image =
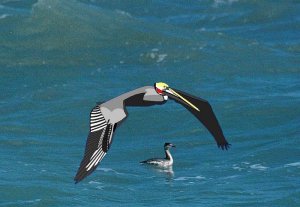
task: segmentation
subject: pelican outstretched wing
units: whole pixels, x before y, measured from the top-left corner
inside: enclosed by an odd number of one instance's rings
[[[175,89],[173,89],[173,90],[185,99],[195,106],[195,108],[191,107],[183,102],[175,96],[168,94],[169,97],[177,102],[181,104],[192,113],[193,113],[196,118],[202,122],[202,123],[214,137],[216,142],[217,142],[218,147],[220,147],[223,149],[228,149],[230,145],[226,140],[224,136],[223,132],[213,111],[211,106],[208,101],[205,100],[194,96],[179,90]],[[195,110],[198,109],[200,110]]]
[[[81,162],[80,166],[74,179],[76,183],[77,183],[93,172],[97,167],[106,154],[112,142],[113,133],[116,127],[116,124],[110,124],[109,121],[106,121],[101,112],[99,106],[97,106],[91,111],[90,118],[90,132],[87,139],[86,144],[84,156]]]

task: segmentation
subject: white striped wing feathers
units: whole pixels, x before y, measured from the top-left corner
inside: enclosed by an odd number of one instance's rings
[[[101,112],[99,105],[97,106],[90,112],[90,132],[87,141],[84,158],[83,159],[75,177],[75,181],[78,182],[83,179],[96,169],[97,165],[99,164],[106,154],[109,148],[111,143],[115,124],[109,123],[109,119],[107,122]]]
[[[106,154],[107,153],[103,151],[102,147],[102,143],[104,135],[106,130],[103,130],[101,134],[101,137],[100,137],[97,149],[90,158],[89,162],[86,166],[86,171],[89,171],[92,167],[97,165],[103,158]]]
[[[101,150],[101,148],[97,149],[99,150],[96,150],[91,158],[89,163],[88,163],[86,167],[86,171],[89,171],[92,167],[97,165],[103,158],[106,154],[105,152]]]
[[[89,162],[86,166],[86,170],[89,171],[92,167],[97,165],[103,158],[106,154],[107,153],[102,150],[102,144],[103,138],[105,134],[106,129],[105,129],[108,125],[103,115],[100,110],[100,108],[99,106],[95,106],[91,112],[90,117],[90,132],[95,132],[104,129],[101,134],[98,144],[97,150],[95,151],[91,157]]]
[[[107,125],[107,123],[105,119],[100,110],[100,108],[101,107],[97,106],[95,107],[94,107],[90,115],[90,131],[93,132],[98,131],[105,128]]]

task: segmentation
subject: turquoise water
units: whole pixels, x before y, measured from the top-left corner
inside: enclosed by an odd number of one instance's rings
[[[1,161],[0,176],[0,206],[212,206],[300,206],[300,47],[300,1],[255,1],[237,0],[165,1],[155,0],[151,1],[83,0],[44,0],[32,1],[0,0],[0,7],[0,157]],[[233,147],[228,151],[219,150],[212,137],[200,123],[184,108],[170,101],[166,105],[143,108],[128,108],[129,117],[116,132],[113,144],[108,154],[94,173],[78,184],[74,184],[73,179],[82,157],[89,128],[89,113],[97,101],[104,101],[141,86],[150,85],[158,81],[163,81],[176,88],[209,100],[222,126],[225,135]],[[172,170],[162,170],[140,165],[138,161],[163,155],[164,142],[173,142],[177,147],[173,152],[175,162]]]

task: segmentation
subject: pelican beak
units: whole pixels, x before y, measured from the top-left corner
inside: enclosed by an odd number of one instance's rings
[[[170,96],[176,100],[181,102],[198,111],[201,111],[197,108],[199,107],[197,107],[185,98],[179,94],[174,90],[169,87],[164,91],[165,95]]]

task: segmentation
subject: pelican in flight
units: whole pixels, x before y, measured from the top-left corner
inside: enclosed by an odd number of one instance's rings
[[[164,146],[164,148],[166,156],[165,158],[153,158],[143,161],[142,161],[139,163],[146,164],[155,165],[161,167],[168,167],[173,165],[173,158],[170,152],[170,148],[175,147],[177,147],[174,144],[170,143],[165,143]]]
[[[226,140],[216,117],[209,103],[205,100],[201,99],[179,90],[170,88],[166,83],[159,82],[154,84],[154,86],[145,86],[123,94],[108,101],[95,106],[90,113],[90,131],[86,143],[85,152],[74,180],[76,184],[92,173],[97,167],[108,151],[112,143],[114,132],[120,124],[128,115],[126,107],[135,106],[143,106],[160,105],[166,103],[169,98],[174,100],[184,106],[188,110],[205,126],[215,139],[219,148],[228,149],[230,145]]]

